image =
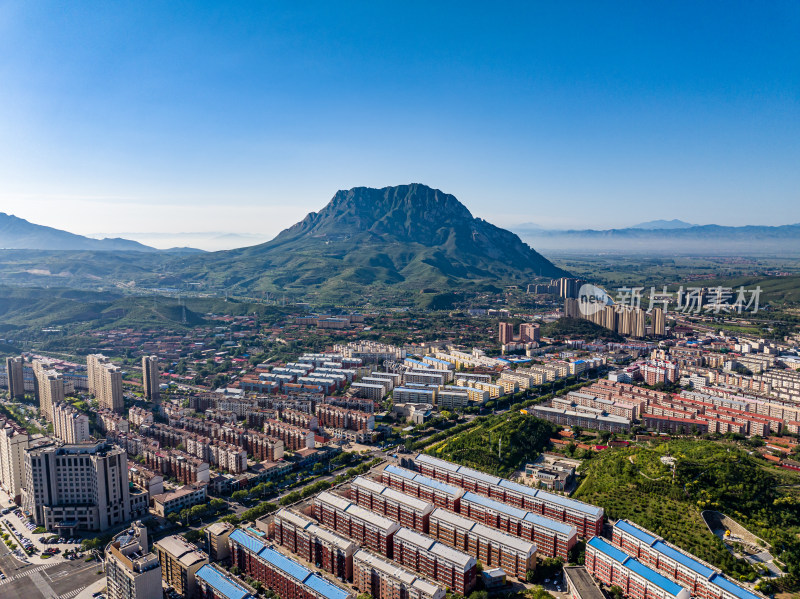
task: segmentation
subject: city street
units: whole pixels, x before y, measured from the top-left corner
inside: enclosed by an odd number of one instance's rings
[[[28,565],[16,570],[8,569],[5,580],[0,580],[0,597],[18,597],[28,599],[72,599],[85,588],[104,578],[102,571],[102,564],[96,561],[88,562],[80,560],[51,564],[47,563],[36,565]],[[0,555],[0,563],[6,572],[8,555]]]

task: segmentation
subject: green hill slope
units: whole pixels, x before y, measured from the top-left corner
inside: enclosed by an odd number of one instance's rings
[[[274,240],[261,245],[184,259],[186,278],[209,286],[246,291],[280,291],[336,298],[353,294],[357,289],[417,291],[427,287],[446,292],[477,283],[526,283],[536,276],[551,277],[561,276],[565,273],[525,244],[514,234],[475,217],[453,196],[419,184],[379,189],[359,188],[338,192],[326,207],[279,234]]]

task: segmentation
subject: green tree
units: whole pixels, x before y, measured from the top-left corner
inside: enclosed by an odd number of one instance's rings
[[[191,543],[195,543],[199,541],[205,537],[203,529],[192,529],[183,534],[184,538]]]
[[[245,490],[237,490],[231,494],[231,499],[238,502],[243,502],[249,497],[249,493]]]

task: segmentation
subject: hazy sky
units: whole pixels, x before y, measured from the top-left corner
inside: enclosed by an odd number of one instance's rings
[[[75,2],[0,2],[0,209],[36,222],[85,234],[228,232],[267,238],[324,205],[338,189],[422,182],[456,195],[475,214],[505,227],[527,222],[562,228],[623,226],[658,218],[679,218],[697,223],[784,224],[800,221],[800,2],[781,2],[395,2]]]

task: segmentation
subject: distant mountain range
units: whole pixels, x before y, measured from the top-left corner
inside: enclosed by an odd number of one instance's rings
[[[84,250],[126,252],[157,252],[162,251],[135,241],[119,238],[95,239],[46,226],[34,224],[24,219],[15,216],[0,212],[0,249],[55,250]],[[165,251],[170,252],[197,252],[202,251],[189,248],[173,248]]]
[[[800,224],[773,226],[745,226],[737,227],[714,225],[693,225],[681,221],[652,221],[628,228],[600,230],[549,230],[526,227],[517,230],[523,240],[544,251],[565,251],[579,253],[589,253],[609,251],[618,252],[702,254],[708,255],[723,254],[742,254],[763,255],[767,253],[800,255]]]
[[[525,285],[536,277],[552,278],[567,275],[514,234],[473,216],[454,196],[418,183],[379,189],[360,187],[337,192],[327,206],[280,233],[274,240],[254,246],[215,252],[169,256],[141,244],[124,240],[112,246],[109,240],[94,240],[5,216],[21,231],[14,236],[0,237],[0,247],[47,249],[102,250],[114,248],[118,253],[83,252],[78,260],[68,252],[31,252],[13,255],[14,260],[0,260],[0,281],[16,284],[55,283],[65,286],[76,282],[130,287],[141,286],[161,288],[223,290],[241,294],[278,293],[345,300],[360,297],[365,289],[413,293],[446,294],[461,290],[499,290],[499,285]]]
[[[627,228],[636,229],[660,230],[675,229],[683,229],[698,226],[678,219],[666,220],[661,219],[659,220],[654,220],[638,224]]]

